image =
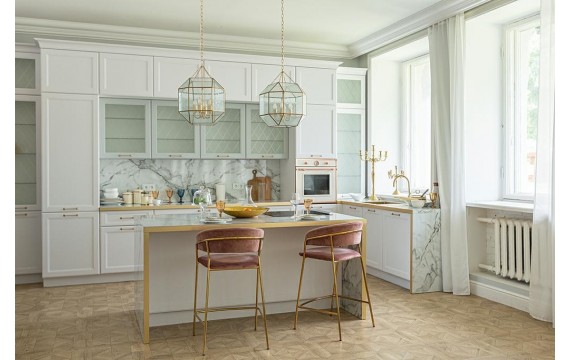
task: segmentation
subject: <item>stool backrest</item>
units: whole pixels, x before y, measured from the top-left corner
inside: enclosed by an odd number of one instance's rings
[[[203,251],[211,253],[241,253],[260,252],[262,247],[262,240],[265,232],[261,229],[247,228],[225,228],[221,229],[204,230],[196,234],[196,245],[197,249]]]
[[[361,235],[363,226],[363,222],[351,222],[349,223],[343,223],[316,228],[306,233],[305,239],[307,245],[330,246],[331,237],[332,235],[333,247],[343,247],[360,244],[361,240]]]

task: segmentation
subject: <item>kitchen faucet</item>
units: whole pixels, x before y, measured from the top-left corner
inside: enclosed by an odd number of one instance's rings
[[[393,186],[395,187],[399,178],[403,178],[407,181],[408,191],[408,195],[406,196],[410,197],[411,195],[410,183],[409,179],[405,175],[401,173],[394,176]]]

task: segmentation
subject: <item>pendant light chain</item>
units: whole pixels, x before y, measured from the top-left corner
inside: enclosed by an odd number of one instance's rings
[[[282,74],[284,71],[284,0],[281,0],[281,68]]]
[[[200,3],[200,48],[201,64],[204,65],[204,56],[203,52],[204,42],[204,37],[203,32],[204,34],[204,29],[203,22],[204,24],[203,9],[203,0],[201,0]]]

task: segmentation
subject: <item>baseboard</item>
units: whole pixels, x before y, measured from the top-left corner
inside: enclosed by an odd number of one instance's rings
[[[37,274],[33,274],[15,275],[15,284],[18,285],[23,284],[42,283],[42,275],[43,274],[39,273]]]
[[[138,273],[112,273],[108,274],[93,275],[79,276],[68,277],[48,278],[43,278],[43,287],[65,286],[74,285],[95,284],[117,282],[132,281],[139,280],[142,276]]]
[[[410,288],[410,282],[407,280],[401,278],[376,269],[371,267],[367,266],[367,274],[371,275],[399,286],[404,288],[405,289],[409,290]]]
[[[470,283],[471,294],[476,295],[495,302],[526,312],[529,312],[529,301],[528,296],[521,295],[516,293],[487,284],[482,283],[478,281],[471,280]]]

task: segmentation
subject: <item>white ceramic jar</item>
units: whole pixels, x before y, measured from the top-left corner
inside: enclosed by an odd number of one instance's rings
[[[133,190],[133,204],[141,204],[142,196],[142,190],[138,189],[137,190]]]

